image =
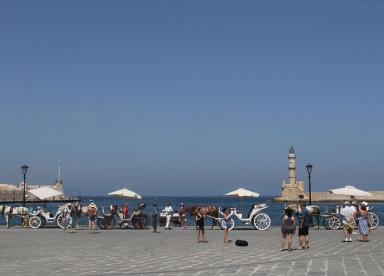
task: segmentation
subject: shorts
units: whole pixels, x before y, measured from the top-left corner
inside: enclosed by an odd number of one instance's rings
[[[94,222],[96,220],[96,216],[90,216],[89,219],[89,221]]]
[[[293,226],[294,227],[290,226],[285,226],[285,228],[284,226],[282,230],[282,234],[285,238],[285,236],[290,234],[294,234],[295,230],[295,227]]]
[[[352,224],[347,223],[346,225],[345,223],[343,228],[348,234],[352,234],[354,228]]]
[[[232,227],[232,225],[231,221],[224,221],[222,225],[223,229],[228,229]]]
[[[305,236],[309,235],[309,228],[308,226],[304,226],[300,228],[299,229],[299,236]]]
[[[196,225],[199,231],[200,230],[201,230],[203,234],[204,232],[204,223],[197,223]]]

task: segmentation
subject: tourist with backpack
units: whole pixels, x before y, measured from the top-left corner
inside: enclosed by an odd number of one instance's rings
[[[89,204],[87,212],[89,223],[89,231],[95,231],[95,227],[97,212],[97,208],[95,204],[93,202]]]

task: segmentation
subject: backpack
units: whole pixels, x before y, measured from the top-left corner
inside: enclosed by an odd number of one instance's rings
[[[244,240],[236,240],[235,245],[238,246],[248,246],[248,242]]]
[[[93,216],[96,215],[96,208],[94,207],[90,207],[88,210],[88,214],[89,216]]]

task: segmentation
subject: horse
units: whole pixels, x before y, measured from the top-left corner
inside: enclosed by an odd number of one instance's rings
[[[19,216],[23,218],[23,225],[24,227],[28,225],[28,223],[25,223],[28,221],[29,211],[27,207],[22,207],[24,206],[17,207],[2,205],[0,205],[0,212],[3,216],[4,215],[6,222],[6,227],[8,228],[10,227],[9,222],[10,218],[14,215]]]
[[[215,206],[211,206],[207,205],[209,206],[195,206],[187,207],[185,208],[185,212],[190,214],[192,216],[197,216],[195,215],[199,212],[204,215],[208,216],[212,218],[212,229],[216,226],[217,226],[218,211],[216,207]]]
[[[320,207],[316,205],[310,205],[305,207],[306,209],[309,213],[311,215],[316,218],[317,224],[318,229],[320,229]]]

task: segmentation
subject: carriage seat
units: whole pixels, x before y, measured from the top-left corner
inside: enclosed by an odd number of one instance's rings
[[[41,209],[44,213],[44,214],[50,218],[53,218],[54,216],[54,214],[50,212],[46,209],[45,208],[41,208]]]
[[[253,210],[256,206],[256,204],[252,204],[248,213],[248,216],[247,217],[249,218]]]
[[[261,203],[263,204],[252,204],[249,211],[248,215],[248,219],[250,217],[254,209],[260,209],[265,207],[267,205],[265,204]]]

